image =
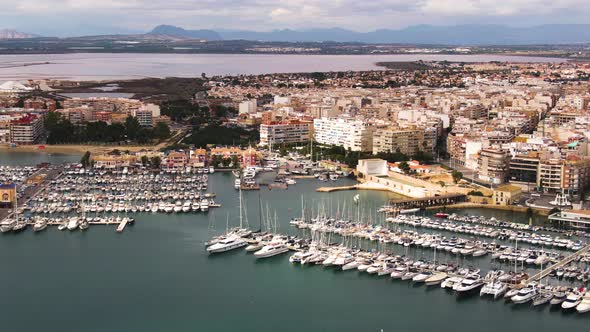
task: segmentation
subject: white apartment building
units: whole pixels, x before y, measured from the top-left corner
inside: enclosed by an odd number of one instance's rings
[[[38,143],[42,136],[44,131],[43,119],[39,116],[35,115],[26,115],[18,119],[10,122],[10,136],[11,143],[20,144],[33,144]]]
[[[256,113],[257,109],[257,100],[255,99],[250,99],[239,103],[239,114],[251,114]]]
[[[305,143],[310,141],[310,132],[311,122],[306,122],[292,121],[290,122],[273,122],[260,125],[260,146],[264,146],[286,143],[286,144],[297,143]]]
[[[362,121],[353,119],[339,118],[322,118],[320,119],[314,119],[314,137],[315,141],[321,144],[342,146],[353,151],[372,151],[373,139],[373,128]]]

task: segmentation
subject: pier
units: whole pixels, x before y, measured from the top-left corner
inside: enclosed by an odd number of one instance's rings
[[[588,244],[578,251],[560,261],[555,264],[548,267],[524,281],[525,284],[545,278],[547,276],[553,271],[565,266],[579,258],[590,251],[590,244]]]
[[[452,195],[446,195],[430,197],[416,198],[407,199],[401,200],[391,200],[389,205],[394,208],[404,209],[415,208],[424,208],[438,206],[444,206],[461,202],[463,202],[467,199],[467,195],[457,194]]]

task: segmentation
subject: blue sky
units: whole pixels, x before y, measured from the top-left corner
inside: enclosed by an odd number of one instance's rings
[[[274,29],[289,28],[297,29],[339,27],[360,31],[368,31],[381,28],[401,28],[417,24],[449,25],[479,23],[525,26],[553,23],[590,23],[590,0],[364,0],[281,0],[277,1],[265,0],[0,0],[0,28],[12,28],[26,32],[56,36],[144,32],[159,24],[171,24],[189,28],[234,29],[266,31]]]

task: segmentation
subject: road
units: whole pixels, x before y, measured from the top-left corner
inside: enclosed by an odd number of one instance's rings
[[[37,185],[30,185],[26,187],[22,192],[17,190],[18,196],[18,202],[20,206],[25,204],[33,197],[49,185],[51,181],[59,177],[63,173],[64,169],[63,164],[58,166],[51,166],[47,168],[42,168],[33,174],[30,178],[41,175],[41,176],[45,176],[43,182]],[[5,209],[0,209],[0,221],[4,220],[8,216],[12,213],[12,209],[3,208]],[[18,184],[17,188],[23,186],[23,184]]]

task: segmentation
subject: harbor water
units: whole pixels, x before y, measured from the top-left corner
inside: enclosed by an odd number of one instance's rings
[[[117,234],[112,226],[92,226],[88,231],[60,232],[55,227],[36,233],[29,230],[16,234],[0,234],[0,258],[3,263],[0,270],[2,331],[224,331],[430,331],[435,330],[472,331],[554,331],[566,328],[581,331],[588,326],[590,316],[551,311],[549,307],[534,308],[483,299],[478,296],[460,298],[440,288],[414,287],[411,283],[349,271],[345,272],[319,266],[302,266],[289,263],[287,254],[259,261],[242,250],[216,255],[207,255],[204,244],[211,236],[225,231],[228,220],[231,228],[239,223],[239,199],[232,174],[218,172],[209,176],[209,191],[217,194],[216,201],[223,206],[204,213],[170,214],[139,213],[135,216],[136,224]],[[357,192],[364,217],[378,220],[375,210],[395,195],[374,191],[342,191],[330,193],[314,192],[318,186],[351,184],[352,180],[344,179],[328,183],[310,179],[298,179],[297,184],[288,188],[244,192],[248,221],[252,228],[258,229],[260,204],[274,220],[276,210],[278,232],[298,234],[298,230],[288,225],[290,219],[301,214],[301,196],[307,208],[316,211],[321,206],[335,214],[350,207]],[[80,156],[28,154],[0,152],[0,164],[36,164],[40,162],[78,161]],[[458,212],[463,214],[493,216],[500,219],[527,222],[526,215],[512,212],[474,209]],[[542,217],[534,223],[544,223]]]

